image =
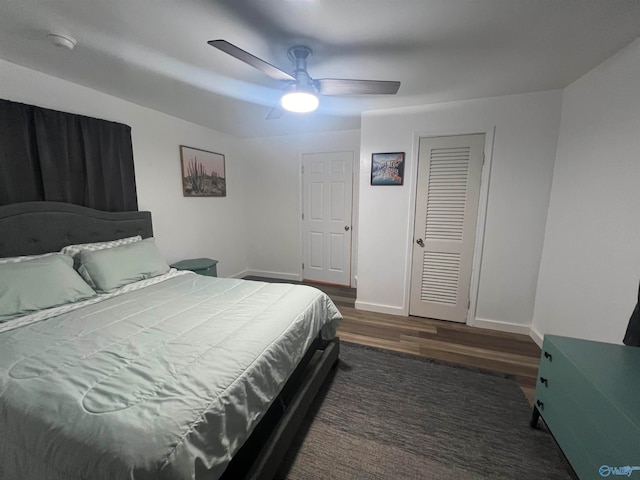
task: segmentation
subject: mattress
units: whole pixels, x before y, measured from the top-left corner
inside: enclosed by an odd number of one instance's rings
[[[332,338],[342,317],[327,295],[311,287],[215,278],[188,273],[104,298],[72,310],[19,323],[19,327],[0,333],[0,478],[7,479],[186,479],[219,477],[277,395],[316,336]]]

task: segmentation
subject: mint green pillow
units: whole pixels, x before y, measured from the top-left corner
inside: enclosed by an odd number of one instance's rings
[[[0,264],[0,323],[35,311],[58,306],[87,299],[96,295],[95,291],[88,286],[73,268],[73,259],[65,255],[59,254],[53,254],[47,256],[19,262],[7,263]]]
[[[92,251],[105,249],[136,242],[142,240],[141,236],[139,235],[110,241],[76,244],[65,246],[59,252],[74,258],[74,264],[75,268],[79,268],[80,252],[84,250],[92,250]]]
[[[80,253],[80,265],[77,272],[99,293],[105,293],[130,283],[157,276],[168,272],[170,268],[156,246],[153,238],[148,238],[137,242],[106,249],[93,251],[85,250]]]

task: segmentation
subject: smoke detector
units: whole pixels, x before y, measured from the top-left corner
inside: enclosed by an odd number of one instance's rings
[[[66,34],[54,33],[49,33],[48,38],[52,44],[58,47],[62,47],[71,50],[75,47],[76,43],[76,39],[71,36]]]

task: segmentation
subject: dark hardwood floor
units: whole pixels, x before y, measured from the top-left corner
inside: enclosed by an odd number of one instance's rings
[[[377,347],[420,356],[451,363],[513,375],[530,403],[532,405],[538,370],[540,349],[529,336],[483,329],[457,323],[416,317],[402,317],[354,309],[357,290],[338,286],[301,282],[320,289],[329,295],[342,313],[344,320],[338,330],[339,337],[344,341]],[[247,277],[245,279],[275,282],[279,280],[256,277]]]

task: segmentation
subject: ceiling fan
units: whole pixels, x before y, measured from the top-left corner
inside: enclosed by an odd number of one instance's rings
[[[286,110],[301,113],[314,111],[318,106],[319,102],[318,95],[363,95],[396,94],[400,86],[400,81],[359,80],[330,78],[314,79],[307,73],[307,62],[313,51],[307,46],[293,46],[288,51],[288,56],[295,66],[292,75],[226,41],[220,39],[208,41],[208,44],[261,71],[273,79],[279,80],[287,84],[287,90],[280,101],[280,106]],[[270,112],[266,119],[272,119],[280,117],[283,111],[276,106]]]

